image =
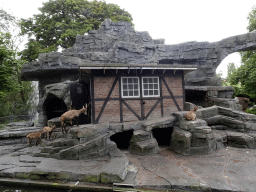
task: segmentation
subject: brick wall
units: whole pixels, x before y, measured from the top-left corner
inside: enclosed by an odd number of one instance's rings
[[[113,90],[109,100],[106,105],[99,119],[98,123],[113,122],[120,122],[120,112],[119,89],[119,82],[118,80]],[[99,115],[101,110],[104,103],[104,101],[97,101],[97,99],[105,99],[108,95],[111,88],[116,77],[105,77],[94,77],[94,99],[96,99],[95,104],[95,120]],[[164,77],[166,82],[173,94],[177,98],[175,98],[181,110],[183,110],[183,98],[182,75],[176,75],[173,77]],[[163,98],[163,116],[169,116],[172,112],[179,111],[173,100],[170,96],[169,92],[164,83],[162,81],[162,96],[170,98]],[[139,119],[129,110],[125,104],[122,104],[123,122],[136,121]],[[141,100],[124,100],[136,114],[141,117]],[[144,107],[144,116],[147,116],[151,110],[158,100],[157,98],[152,100],[144,100],[143,109]],[[161,102],[159,102],[151,113],[148,117],[148,119],[159,118],[161,117]]]

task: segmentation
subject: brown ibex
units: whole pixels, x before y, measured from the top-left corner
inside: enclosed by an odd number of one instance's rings
[[[36,145],[38,145],[38,141],[41,139],[42,131],[44,130],[39,130],[39,132],[34,132],[30,133],[26,136],[28,139],[28,146],[30,146],[33,139],[37,140],[36,141]]]
[[[199,108],[195,105],[194,104],[194,109],[190,111],[189,111],[184,115],[185,119],[189,121],[193,121],[196,120],[196,110]]]
[[[70,123],[72,128],[73,124],[72,120],[75,120],[76,118],[76,122],[77,126],[79,125],[78,122],[78,117],[83,113],[85,113],[86,115],[87,109],[87,104],[84,108],[84,105],[83,108],[79,110],[70,110],[61,115],[61,117],[59,118],[61,122],[61,129],[63,134],[65,130],[66,134],[67,133],[66,126],[67,123]]]
[[[54,130],[56,127],[56,125],[54,125],[50,127],[47,126],[43,128],[43,138],[46,134],[46,140],[48,138],[50,140],[51,135]]]

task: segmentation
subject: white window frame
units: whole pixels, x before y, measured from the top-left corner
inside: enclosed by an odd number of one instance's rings
[[[140,82],[139,77],[133,76],[135,77],[131,76],[130,78],[130,76],[128,77],[121,77],[121,88],[122,98],[136,98],[140,97]],[[134,82],[130,83],[124,83],[123,80],[123,79],[127,79],[127,82],[128,82],[129,77],[130,79],[133,78],[132,79],[136,78],[137,79],[137,83],[136,83],[138,87],[138,89],[134,89],[135,82],[134,84]],[[124,96],[123,92],[127,90],[129,92],[130,91],[133,91],[133,95],[131,97],[128,92],[128,96],[127,94],[127,96]],[[138,95],[136,96],[134,96],[134,91],[138,91]],[[132,86],[133,88],[131,89],[133,90],[129,89],[129,84],[134,86]],[[127,89],[124,89],[125,84],[127,87]]]
[[[159,77],[157,76],[144,76],[146,77],[142,77],[142,96],[145,97],[160,97],[160,92]],[[156,78],[157,78],[157,83],[153,83],[155,82],[153,81],[152,83],[144,83],[144,79],[148,78],[146,79],[153,78],[151,79]],[[146,90],[150,91],[151,90],[153,91],[153,95],[144,95],[144,91],[146,91]],[[154,91],[157,90],[158,92],[158,94],[156,95],[154,95]],[[144,86],[146,84],[148,85],[148,88],[145,89]],[[149,88],[149,85],[152,84],[153,84],[152,88]],[[157,87],[159,88],[155,88],[155,86],[153,85],[157,84]]]

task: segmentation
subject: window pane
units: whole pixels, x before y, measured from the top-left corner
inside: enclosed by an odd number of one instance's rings
[[[153,90],[149,90],[149,95],[152,96],[153,94]]]
[[[154,83],[158,83],[158,78],[154,78]]]
[[[143,78],[143,83],[147,83],[148,82],[147,78]]]
[[[127,91],[123,91],[123,96],[128,96],[128,92]]]
[[[144,90],[144,96],[148,96],[148,90]]]
[[[153,84],[149,84],[149,89],[153,89]]]
[[[154,84],[154,89],[158,89],[158,84]]]
[[[144,84],[144,89],[148,89],[148,84]]]
[[[158,95],[158,90],[154,90],[154,95]]]
[[[149,83],[152,83],[153,82],[152,78],[148,78]]]
[[[139,90],[139,81],[138,77],[122,77],[122,87],[123,97],[138,97],[140,93]]]

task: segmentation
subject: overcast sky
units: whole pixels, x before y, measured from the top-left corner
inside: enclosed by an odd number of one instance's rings
[[[252,8],[256,4],[256,0],[238,0],[216,0],[212,1],[206,0],[137,0],[106,0],[107,3],[113,3],[118,5],[127,11],[132,15],[136,31],[148,31],[153,39],[161,38],[165,39],[165,44],[177,44],[189,41],[203,41],[214,42],[232,36],[242,34],[247,32],[248,21],[247,17]],[[42,6],[42,2],[46,2],[49,0],[7,0],[0,4],[5,10],[10,11],[16,16],[22,18],[27,18],[35,14],[39,13],[38,8]],[[238,53],[235,53],[228,56],[220,65],[217,70],[217,72],[222,71],[224,76],[226,76],[226,70],[228,62],[234,62],[238,67],[240,64],[240,57]]]

